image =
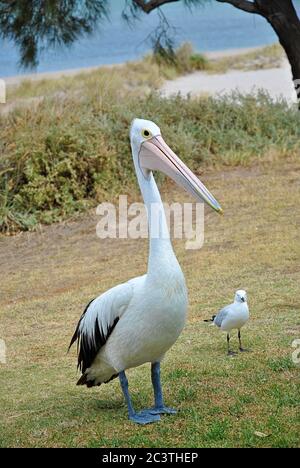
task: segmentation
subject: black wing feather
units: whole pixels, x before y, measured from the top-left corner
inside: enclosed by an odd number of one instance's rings
[[[105,336],[101,333],[99,325],[98,320],[95,320],[94,331],[94,338],[92,341],[88,335],[79,331],[81,322],[83,319],[89,307],[94,300],[89,302],[84,311],[78,323],[74,334],[71,340],[69,348],[70,349],[77,339],[78,364],[77,367],[84,374],[86,370],[91,366],[96,356],[101,348],[105,344],[119,320],[119,317],[116,318],[111,326],[109,327]],[[86,380],[84,375],[79,379],[78,384],[82,385],[86,384]]]
[[[95,298],[88,303],[83,312],[80,318],[73,336],[69,345],[68,350],[69,351],[72,346],[75,342],[77,339],[77,352],[78,350],[79,340],[80,338],[79,329],[81,322],[85,315],[90,305],[95,299]]]

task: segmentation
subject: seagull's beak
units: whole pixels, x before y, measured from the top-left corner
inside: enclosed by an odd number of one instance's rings
[[[177,184],[181,186],[198,200],[204,201],[212,208],[219,213],[223,213],[221,206],[204,185],[170,148],[165,142],[161,136],[155,136],[142,143],[139,154],[139,161],[140,167],[144,174],[147,175],[147,171],[159,170],[174,180]]]

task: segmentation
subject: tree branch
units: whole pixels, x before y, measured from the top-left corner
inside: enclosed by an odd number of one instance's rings
[[[176,2],[180,0],[132,0],[134,4],[148,14],[153,10],[158,8],[168,3]],[[260,12],[257,6],[255,0],[254,2],[247,0],[215,0],[221,3],[226,3],[230,4],[239,9],[251,13],[255,13],[259,14]]]
[[[260,12],[255,3],[257,2],[253,2],[246,0],[215,0],[221,3],[226,3],[230,4],[239,9],[250,13],[255,13],[260,14]]]
[[[165,4],[180,1],[178,0],[152,0],[148,1],[144,0],[133,0],[133,4],[134,3],[146,13],[148,14],[149,13],[153,10],[156,9]]]

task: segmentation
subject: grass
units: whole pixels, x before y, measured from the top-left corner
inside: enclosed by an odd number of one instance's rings
[[[230,70],[242,70],[246,71],[253,70],[258,70],[272,68],[277,68],[281,66],[284,55],[284,52],[282,48],[279,44],[275,44],[242,54],[224,57],[212,60],[208,63],[206,68],[209,73],[224,73]]]
[[[200,167],[248,165],[259,159],[271,160],[299,153],[300,143],[299,117],[296,109],[291,109],[283,102],[273,103],[267,95],[261,94],[256,97],[235,95],[221,99],[212,97],[203,97],[193,101],[179,97],[163,100],[155,91],[162,79],[161,67],[149,57],[140,63],[130,63],[122,67],[108,68],[77,76],[53,80],[23,83],[15,92],[18,98],[39,99],[28,106],[16,108],[10,113],[0,116],[0,231],[11,233],[24,230],[38,229],[39,225],[65,220],[105,199],[112,199],[119,193],[136,193],[135,182],[128,139],[128,128],[133,117],[140,116],[153,120],[160,125],[167,140],[172,141],[173,147],[192,168],[198,171]],[[191,57],[197,57],[183,48],[177,52],[179,70],[187,70]]]
[[[226,215],[221,217],[211,212],[206,214],[204,247],[198,251],[184,251],[184,241],[174,241],[175,250],[186,277],[190,298],[189,321],[182,335],[167,355],[163,367],[163,380],[167,404],[180,408],[176,417],[163,417],[161,423],[141,428],[127,421],[126,410],[117,381],[91,390],[76,386],[75,351],[66,356],[66,349],[75,324],[86,302],[97,294],[118,283],[144,272],[147,258],[147,240],[98,240],[95,234],[97,218],[91,214],[75,222],[45,227],[38,233],[21,234],[13,238],[3,237],[0,242],[0,255],[2,260],[0,335],[7,343],[8,364],[0,366],[0,446],[63,447],[107,447],[299,447],[299,370],[291,360],[292,343],[300,334],[299,308],[300,282],[299,257],[299,160],[288,159],[271,163],[259,162],[251,168],[215,169],[201,178],[222,203]],[[242,334],[244,345],[251,348],[253,352],[232,358],[226,357],[226,336],[202,321],[231,300],[235,289],[241,287],[248,291],[251,319]],[[139,408],[149,405],[152,398],[149,365],[128,371],[134,405]],[[164,185],[163,198],[167,201],[187,201],[187,195],[169,183]],[[232,346],[238,348],[237,337],[233,337]]]

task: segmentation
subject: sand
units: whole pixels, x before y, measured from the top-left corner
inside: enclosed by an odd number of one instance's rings
[[[289,63],[283,60],[282,67],[263,70],[247,71],[232,70],[222,74],[208,74],[204,72],[195,72],[189,75],[183,76],[171,81],[166,81],[162,88],[162,95],[169,96],[176,94],[196,96],[201,94],[210,95],[221,95],[228,94],[234,91],[238,91],[243,94],[256,92],[261,89],[268,92],[271,97],[276,100],[282,98],[286,99],[289,103],[297,102],[297,96],[293,85],[291,72]]]

